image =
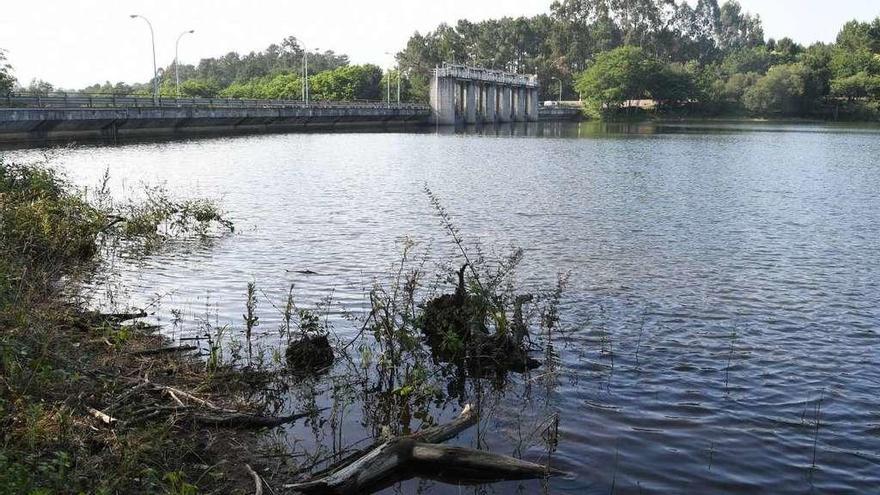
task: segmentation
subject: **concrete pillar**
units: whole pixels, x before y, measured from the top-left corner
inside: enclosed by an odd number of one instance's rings
[[[526,94],[525,88],[521,87],[514,88],[515,100],[514,121],[518,122],[522,122],[526,120],[525,111],[526,111],[525,92]]]
[[[476,95],[477,85],[472,81],[468,81],[465,83],[466,93],[466,98],[464,104],[464,116],[466,124],[477,124],[477,100]]]
[[[462,82],[457,80],[455,81],[456,91],[456,120],[459,121],[464,118],[465,104],[465,100],[466,96],[465,91],[465,84]]]
[[[498,116],[498,121],[503,122],[510,122],[512,119],[511,101],[512,95],[512,88],[508,86],[499,86],[498,89],[499,93]]]
[[[529,88],[526,90],[528,94],[527,103],[527,107],[526,111],[527,115],[527,120],[531,122],[537,122],[539,119],[538,88]]]
[[[456,114],[456,96],[457,84],[455,80],[450,78],[437,78],[436,76],[431,79],[430,98],[430,103],[435,123],[441,125],[454,125]]]
[[[485,84],[485,106],[484,121],[491,123],[495,123],[497,116],[497,87],[493,84]]]
[[[476,115],[476,122],[482,122],[483,116],[485,112],[484,108],[484,104],[485,100],[483,92],[484,90],[483,85],[480,81],[475,84],[475,93]]]

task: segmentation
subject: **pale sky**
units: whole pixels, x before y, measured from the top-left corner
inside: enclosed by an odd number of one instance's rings
[[[78,88],[97,82],[110,81],[142,82],[150,79],[152,67],[148,28],[142,20],[129,18],[127,14],[140,13],[152,21],[156,34],[158,66],[167,66],[173,60],[175,38],[184,30],[195,29],[197,33],[184,38],[180,45],[181,63],[197,63],[200,58],[221,55],[233,50],[240,53],[259,50],[290,35],[295,35],[310,49],[329,49],[349,55],[354,63],[391,64],[392,57],[384,53],[400,50],[414,31],[429,31],[442,22],[453,24],[460,18],[475,20],[506,16],[533,15],[549,11],[550,0],[139,0],[39,0],[34,3],[17,0],[0,0],[0,48],[5,48],[19,80],[25,84],[33,78],[41,78],[61,87]],[[868,20],[880,15],[880,0],[740,0],[745,10],[762,15],[767,36],[779,38],[787,35],[802,43],[833,40],[843,23],[854,18]]]

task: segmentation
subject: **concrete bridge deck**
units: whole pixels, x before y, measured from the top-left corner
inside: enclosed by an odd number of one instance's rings
[[[18,143],[81,140],[113,142],[129,139],[155,139],[207,135],[298,132],[313,130],[423,126],[432,123],[430,106],[415,104],[388,104],[380,102],[314,102],[307,104],[300,101],[191,98],[154,100],[150,97],[101,95],[71,95],[46,96],[26,95],[0,96],[0,143]],[[548,108],[547,120],[558,120],[567,118]]]
[[[475,124],[514,122],[535,122],[540,120],[538,100],[539,86],[536,75],[513,74],[490,69],[443,63],[445,64],[434,69],[431,81],[430,98],[433,121],[439,125]]]
[[[392,104],[373,102],[315,102],[307,104],[299,101],[190,98],[154,100],[150,97],[99,95],[75,95],[27,96],[11,95],[0,100],[0,132],[0,142],[23,142],[79,139],[90,140],[116,141],[121,139],[154,138],[195,135],[285,132],[342,127],[391,126],[420,125],[430,118],[429,106],[408,103]]]

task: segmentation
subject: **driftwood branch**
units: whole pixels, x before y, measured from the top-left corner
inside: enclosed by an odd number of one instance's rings
[[[149,356],[168,353],[193,351],[198,349],[198,347],[190,345],[183,345],[181,346],[170,346],[129,352],[130,355],[135,356]]]
[[[272,416],[263,416],[244,413],[229,413],[218,415],[209,415],[195,414],[190,416],[192,420],[198,423],[216,426],[247,428],[259,428],[263,427],[270,428],[293,422],[309,415],[308,413],[302,413],[285,416],[276,417]]]
[[[127,321],[146,317],[147,313],[143,311],[140,311],[132,313],[103,313],[92,311],[93,312],[88,312],[83,315],[84,319],[95,325],[99,325],[103,323],[117,325]]]
[[[451,439],[477,422],[477,413],[467,405],[461,415],[450,423],[426,429],[411,435],[399,437],[379,443],[361,451],[313,477],[311,481],[284,486],[296,492],[310,494],[314,493],[342,495],[369,493],[396,481],[417,475],[428,478],[462,484],[511,480],[533,479],[563,473],[552,468],[506,456],[464,447],[441,446],[436,444]]]
[[[252,469],[250,465],[244,464],[247,470],[254,480],[255,486],[255,495],[263,495],[262,480],[258,474]]]
[[[180,419],[206,425],[237,428],[270,428],[286,424],[308,416],[313,413],[299,413],[286,416],[264,416],[243,411],[219,407],[208,400],[194,395],[181,389],[153,382],[146,378],[141,378],[138,384],[120,398],[110,409],[118,408],[128,397],[140,390],[149,389],[160,392],[169,397],[176,404],[172,406],[152,406],[132,413],[128,419],[127,423],[139,422],[154,418],[164,413],[181,414]],[[196,405],[188,407],[187,402]]]
[[[90,414],[91,415],[106,425],[111,426],[118,422],[118,420],[103,412],[94,408],[88,407],[87,409]]]
[[[413,447],[411,455],[414,462],[414,468],[418,471],[430,469],[421,473],[429,477],[461,484],[471,484],[510,480],[520,480],[541,478],[550,475],[560,475],[565,473],[556,469],[511,457],[469,448],[422,443],[418,443]]]

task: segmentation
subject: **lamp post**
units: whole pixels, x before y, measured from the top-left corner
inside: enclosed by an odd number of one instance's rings
[[[303,78],[302,87],[302,99],[306,106],[308,106],[310,96],[309,92],[308,61],[308,50],[303,44],[303,63],[302,74]],[[316,54],[319,52],[319,48],[315,48]]]
[[[147,24],[150,31],[152,48],[153,60],[154,104],[157,105],[159,96],[159,85],[156,61],[155,40],[154,31],[151,22],[145,17],[137,14],[133,14],[129,17],[133,19],[138,18],[143,19]]]
[[[174,61],[175,69],[176,97],[180,99],[180,92],[179,69],[179,60],[178,56],[179,50],[179,44],[182,37],[187,34],[193,34],[195,30],[189,30],[181,33],[177,38],[175,45],[175,57]]]
[[[551,81],[552,80],[558,81],[559,85],[559,91],[558,96],[557,105],[561,104],[562,94],[562,87],[563,87],[561,79],[555,77],[551,77]]]
[[[395,58],[396,63],[397,83],[397,104],[400,105],[401,101],[401,79],[400,62]],[[385,52],[385,54],[391,56],[395,56],[389,52]],[[390,84],[390,78],[389,80],[389,86]],[[390,101],[390,95],[389,98]]]
[[[304,104],[307,104],[306,88],[307,84],[307,50],[303,46],[303,57],[301,70],[302,82],[301,80],[302,96],[302,100]]]

